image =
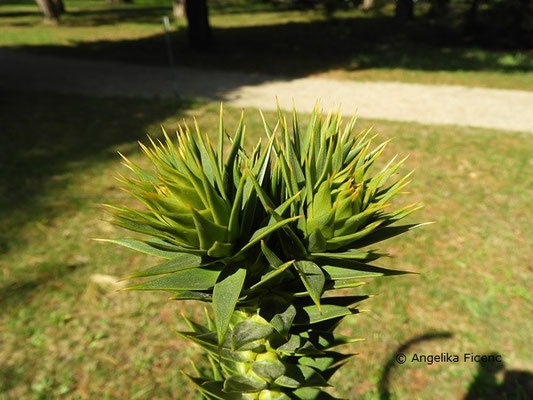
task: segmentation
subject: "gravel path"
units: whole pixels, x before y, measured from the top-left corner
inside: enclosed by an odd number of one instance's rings
[[[446,124],[492,128],[504,130],[533,132],[533,92],[456,86],[434,86],[393,82],[364,82],[332,80],[320,78],[283,79],[262,75],[180,68],[157,67],[32,55],[0,49],[0,87],[15,89],[76,93],[94,96],[157,97],[171,97],[177,95],[226,102],[235,106],[258,107],[265,110],[274,109],[276,95],[282,108],[291,109],[293,98],[299,111],[310,111],[318,98],[324,108],[340,104],[346,114],[350,114],[357,108],[360,117],[417,122],[428,124]]]

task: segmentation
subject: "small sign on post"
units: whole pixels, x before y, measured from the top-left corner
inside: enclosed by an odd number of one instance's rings
[[[163,23],[165,35],[166,49],[167,47],[167,54],[170,66],[173,67],[174,65],[174,61],[171,42],[170,33],[170,26],[169,17],[164,15],[163,19]]]
[[[174,90],[177,97],[179,97],[178,84],[178,79],[176,71],[173,53],[171,37],[170,36],[170,22],[168,16],[164,16],[163,19],[164,32],[165,36],[165,40],[169,65],[173,72]]]

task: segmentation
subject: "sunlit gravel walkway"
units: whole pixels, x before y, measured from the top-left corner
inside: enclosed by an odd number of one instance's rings
[[[317,98],[324,108],[341,104],[344,113],[351,114],[356,108],[360,117],[417,122],[428,124],[447,124],[500,129],[504,130],[533,132],[533,92],[453,86],[434,86],[393,82],[365,82],[333,80],[309,77],[296,79],[286,79],[261,75],[182,68],[171,68],[125,64],[114,62],[71,59],[35,55],[9,51],[0,49],[0,87],[4,88],[86,94],[92,96],[169,97],[179,95],[185,97],[224,101],[235,106],[258,107],[266,110],[275,108],[276,95],[282,108],[291,109],[293,98],[299,111],[310,111]]]

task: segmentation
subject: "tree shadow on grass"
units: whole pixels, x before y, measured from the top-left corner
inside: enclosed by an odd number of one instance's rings
[[[174,57],[178,64],[195,67],[237,70],[275,75],[297,77],[337,69],[357,71],[373,68],[404,69],[420,71],[495,71],[507,73],[533,71],[533,57],[528,53],[510,59],[497,50],[498,41],[493,41],[484,46],[476,44],[464,32],[423,21],[400,26],[395,19],[387,16],[376,16],[371,18],[358,17],[329,20],[314,20],[310,22],[293,22],[269,25],[214,28],[216,46],[209,52],[197,52],[189,47],[184,27],[172,34]],[[32,51],[66,56],[116,60],[128,62],[161,65],[168,65],[168,59],[164,44],[164,38],[162,34],[131,40],[105,40],[90,42],[85,41],[76,43],[72,46],[31,46]],[[85,24],[89,25],[110,24],[137,19],[154,21],[162,16],[165,9],[155,7],[143,15],[141,9],[125,10],[121,9],[78,12],[67,24]]]
[[[79,9],[72,10],[68,9],[66,14],[61,17],[61,27],[93,27],[107,25],[113,25],[127,21],[129,23],[160,23],[162,16],[168,14],[170,8],[164,7],[137,7],[133,8],[120,8],[79,10]],[[35,10],[2,10],[0,7],[0,18],[8,18],[12,19],[3,23],[8,26],[32,26],[42,21],[42,15],[36,7]],[[23,18],[23,21],[17,21],[13,18]]]
[[[413,347],[423,342],[446,339],[450,339],[454,335],[450,332],[445,331],[441,332],[431,332],[412,338],[401,345],[394,351],[383,368],[383,371],[378,386],[380,396],[380,400],[391,400],[390,383],[390,377],[392,370],[398,363],[398,356],[402,354],[405,358],[405,353],[409,351]]]
[[[0,96],[0,120],[2,124],[2,140],[4,144],[0,149],[0,253],[6,252],[15,244],[21,245],[23,239],[18,235],[25,223],[52,219],[61,214],[85,206],[86,199],[62,198],[65,189],[69,187],[76,175],[93,166],[117,158],[116,150],[119,146],[130,144],[147,136],[146,128],[152,124],[158,124],[170,116],[174,115],[190,106],[188,102],[173,100],[160,101],[156,99],[147,100],[95,98],[43,93],[3,92]]]
[[[45,262],[33,267],[31,271],[25,271],[27,276],[22,278],[19,270],[15,279],[6,279],[0,286],[0,308],[6,313],[9,309],[22,303],[27,304],[31,301],[36,294],[34,292],[39,288],[39,293],[43,293],[43,286],[51,284],[55,282],[60,285],[64,277],[78,270],[79,268],[84,266],[83,263],[69,263],[61,265],[52,264]]]
[[[129,23],[161,23],[162,16],[167,15],[172,7],[150,6],[152,7],[126,7],[102,9],[96,9],[88,10],[78,9],[69,12],[62,22],[63,25],[80,27],[81,26],[90,26],[113,25],[126,21]]]
[[[533,375],[530,371],[516,370],[510,370],[506,369],[501,355],[496,353],[487,354],[488,361],[478,363],[476,375],[470,384],[468,391],[463,400],[528,400],[533,398]],[[405,362],[406,358],[405,353],[409,353],[411,348],[423,342],[447,339],[453,338],[452,332],[430,332],[410,339],[398,347],[392,354],[385,365],[378,386],[380,400],[391,400],[390,381],[391,372],[396,364]],[[504,374],[503,383],[498,383],[497,374]],[[403,355],[403,362],[398,358]]]
[[[0,17],[6,17],[11,18],[22,17],[37,16],[42,17],[40,13],[37,9],[33,11],[27,11],[11,10],[5,11],[0,9]],[[21,23],[15,24],[7,23],[7,25],[15,25],[19,26],[28,25],[28,23]]]
[[[67,12],[62,15],[60,22],[61,27],[93,27],[109,25],[115,25],[120,23],[145,24],[161,23],[162,16],[170,14],[172,9],[170,2],[168,6],[125,6],[101,8],[70,8],[67,3]],[[42,15],[34,2],[31,9],[2,9],[0,4],[0,18],[10,18],[2,23],[8,26],[34,26],[42,23]],[[21,18],[18,22],[16,18]]]
[[[507,370],[503,361],[501,362],[480,362],[474,380],[470,383],[468,392],[463,400],[497,400],[501,399],[510,400],[528,400],[533,398],[533,375],[530,371],[516,370]],[[504,374],[503,383],[498,383],[496,374]],[[498,354],[494,353],[489,355],[497,358]]]

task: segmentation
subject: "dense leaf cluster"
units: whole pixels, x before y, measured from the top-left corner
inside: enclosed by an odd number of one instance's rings
[[[176,300],[196,300],[212,303],[213,314],[203,326],[188,320],[191,330],[180,334],[206,349],[213,372],[190,378],[205,397],[211,399],[307,399],[330,398],[323,390],[331,376],[349,357],[332,349],[354,340],[333,332],[344,317],[358,312],[356,305],[369,296],[338,295],[337,289],[357,287],[365,283],[365,278],[404,273],[372,265],[382,255],[368,246],[412,229],[419,225],[391,226],[417,209],[420,203],[389,211],[389,201],[408,185],[409,174],[397,178],[397,171],[403,162],[393,160],[372,174],[371,168],[387,144],[371,147],[376,136],[369,130],[353,135],[355,117],[344,126],[338,113],[323,115],[315,108],[305,130],[301,129],[294,111],[290,127],[281,110],[274,130],[263,120],[267,144],[259,143],[248,153],[244,146],[246,128],[242,116],[234,137],[226,135],[221,111],[218,142],[216,150],[195,124],[193,132],[185,125],[178,128],[176,145],[165,132],[165,141],[141,147],[154,166],[154,171],[146,171],[124,157],[125,164],[132,172],[129,177],[120,177],[125,189],[145,206],[142,210],[113,206],[115,224],[149,236],[143,240],[122,239],[109,241],[166,259],[161,264],[133,274],[129,278],[151,278],[130,288],[136,290],[165,290]],[[230,141],[229,151],[224,152],[225,139]]]

